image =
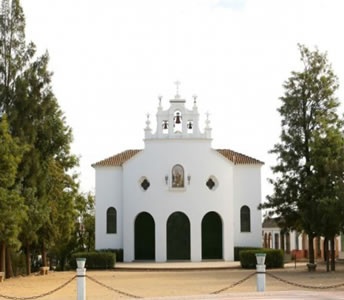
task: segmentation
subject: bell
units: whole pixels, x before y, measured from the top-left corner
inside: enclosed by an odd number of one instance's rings
[[[168,122],[167,121],[163,121],[163,128],[164,130],[168,129]]]
[[[179,113],[177,113],[175,118],[175,122],[176,124],[180,124],[181,122],[181,118]]]
[[[189,122],[187,125],[188,130],[189,129],[192,129],[192,122]]]

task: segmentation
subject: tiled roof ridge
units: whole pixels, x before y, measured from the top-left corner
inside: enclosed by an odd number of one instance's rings
[[[143,149],[129,149],[102,160],[92,164],[92,167],[103,166],[122,166],[126,161],[130,159]],[[232,150],[228,149],[216,149],[216,151],[235,164],[264,164],[264,163],[256,159]]]
[[[261,161],[256,159],[238,152],[228,149],[216,149],[217,153],[218,152],[231,161],[235,164],[265,164]]]
[[[129,149],[102,160],[92,164],[92,167],[103,166],[122,166],[126,161],[130,159],[134,156],[139,152],[143,150],[139,149]]]

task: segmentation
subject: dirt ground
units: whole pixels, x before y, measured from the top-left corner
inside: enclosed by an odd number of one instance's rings
[[[222,299],[231,294],[256,292],[256,277],[255,270],[244,270],[237,268],[207,270],[206,269],[192,270],[122,270],[116,269],[109,271],[87,271],[86,285],[87,289],[87,299],[99,299],[103,300],[114,299],[173,297],[180,299],[189,295],[199,295],[192,299],[211,299],[213,294],[217,294]],[[266,292],[283,291],[324,291],[320,289],[311,288],[311,286],[319,287],[339,286],[324,290],[343,295],[343,298],[335,298],[344,300],[344,264],[337,264],[337,271],[326,273],[324,265],[318,265],[317,272],[308,272],[303,264],[295,268],[291,265],[283,269],[267,270],[266,279]],[[21,299],[21,297],[31,297],[46,294],[38,299],[51,299],[76,299],[77,285],[76,272],[51,272],[47,275],[40,275],[36,274],[26,277],[19,277],[6,280],[0,284],[0,299],[6,299],[6,296],[15,297],[11,299]],[[61,289],[53,291],[65,284]]]

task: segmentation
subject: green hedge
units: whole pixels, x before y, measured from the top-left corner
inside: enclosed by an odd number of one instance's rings
[[[254,247],[234,247],[234,261],[240,261],[240,252],[244,250],[257,250],[262,248]]]
[[[113,249],[109,248],[107,249],[100,249],[96,251],[99,252],[106,252],[115,253],[116,257],[116,262],[123,262],[123,249]]]
[[[283,252],[282,250],[272,249],[256,249],[254,250],[244,250],[240,251],[240,261],[242,268],[249,269],[255,269],[256,267],[256,258],[255,254],[258,253],[266,253],[266,257],[265,262],[266,268],[283,268],[284,266],[284,257]]]
[[[116,260],[116,255],[115,253],[107,252],[77,252],[79,253],[74,253],[71,258],[69,264],[71,268],[77,268],[76,259],[77,258],[86,258],[86,262],[85,267],[88,269],[110,269],[114,268]]]

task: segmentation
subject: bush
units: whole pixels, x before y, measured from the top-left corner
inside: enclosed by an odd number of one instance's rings
[[[106,252],[115,253],[116,257],[116,262],[123,262],[123,249],[99,249],[98,252]]]
[[[240,252],[243,250],[257,250],[262,248],[254,247],[234,247],[234,261],[240,261]]]
[[[248,269],[252,269],[256,268],[256,258],[255,254],[258,253],[265,253],[266,257],[265,262],[266,268],[283,268],[284,264],[283,256],[283,252],[282,250],[272,249],[256,249],[254,250],[244,250],[240,251],[240,261],[242,268]]]
[[[85,267],[88,269],[110,269],[114,268],[116,259],[116,257],[115,253],[107,252],[80,252],[72,254],[71,259],[69,263],[71,268],[77,268],[76,258],[86,258],[86,262]]]

